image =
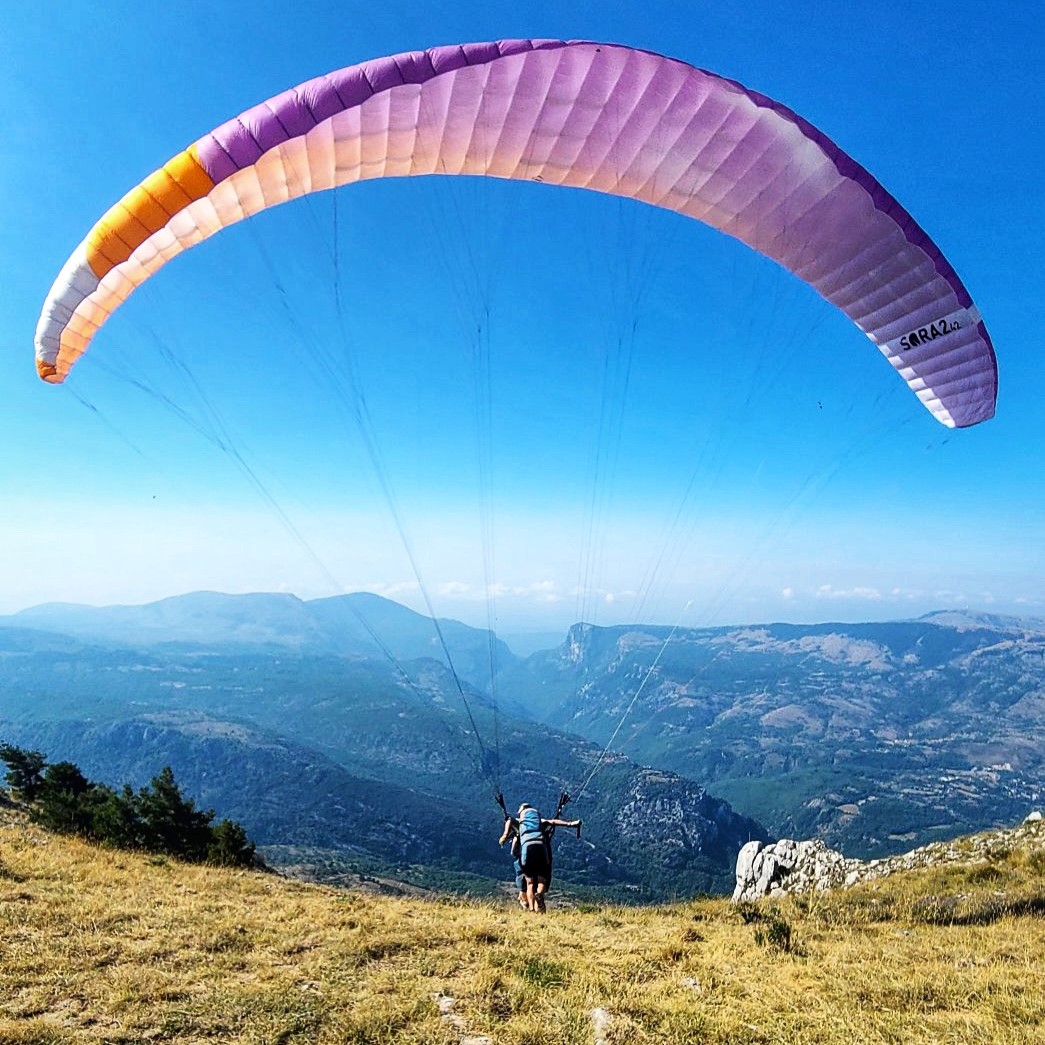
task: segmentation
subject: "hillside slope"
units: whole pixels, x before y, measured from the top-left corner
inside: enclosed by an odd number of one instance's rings
[[[720,899],[658,908],[587,907],[534,916],[516,909],[512,900],[476,902],[377,897],[250,872],[230,872],[107,851],[45,834],[14,813],[0,809],[0,1036],[5,1044],[183,1041],[458,1045],[484,1034],[495,1045],[681,1042],[852,1045],[888,1042],[1012,1045],[1044,1041],[1045,865],[1041,841],[983,864],[899,875],[871,888],[739,909]]]
[[[473,720],[488,744],[497,739],[496,778],[511,804],[526,800],[552,811],[561,790],[586,779],[601,753],[592,744],[536,724],[496,714],[481,693],[470,693],[471,721],[448,671],[434,660],[405,663],[411,683],[384,661],[309,653],[167,649],[137,650],[104,648],[68,640],[56,650],[48,633],[0,629],[0,741],[41,750],[53,761],[73,760],[93,779],[115,786],[142,786],[165,764],[200,801],[240,821],[272,862],[311,863],[320,875],[336,876],[380,863],[382,872],[450,888],[452,874],[483,875],[491,888],[508,876],[512,864],[495,843],[503,824],[490,777],[479,772]],[[557,839],[557,865],[573,885],[646,901],[731,889],[735,852],[747,839],[767,837],[760,825],[736,814],[690,779],[649,771],[615,756],[606,760],[571,813],[586,820],[582,841],[565,832]],[[457,888],[475,888],[470,878]]]

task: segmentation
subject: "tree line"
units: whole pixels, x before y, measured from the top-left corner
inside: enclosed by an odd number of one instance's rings
[[[42,752],[20,748],[0,743],[0,760],[7,765],[6,780],[9,790],[28,805],[31,818],[45,828],[119,848],[164,854],[188,861],[234,867],[250,867],[255,865],[255,846],[239,823],[225,819],[214,825],[215,811],[197,809],[193,799],[183,796],[168,765],[144,787],[136,791],[126,784],[119,790],[89,780],[75,764],[65,761],[49,764]]]

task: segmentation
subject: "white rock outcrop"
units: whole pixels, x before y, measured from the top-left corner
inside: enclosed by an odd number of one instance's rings
[[[784,839],[768,845],[755,841],[747,843],[740,851],[736,871],[736,887],[732,897],[734,902],[754,900],[767,896],[780,896],[790,893],[818,891],[846,884],[849,877],[857,872],[860,861],[847,859],[840,853],[830,849],[820,840],[802,841]]]
[[[868,861],[846,858],[842,853],[829,849],[821,840],[801,841],[785,839],[769,844],[752,841],[743,846],[738,854],[733,902],[752,901],[768,896],[773,897],[847,887],[904,870],[941,864],[982,862],[991,858],[992,854],[1022,844],[1045,848],[1045,824],[1040,811],[1034,811],[1018,827],[986,832],[951,842],[932,843],[901,855]]]

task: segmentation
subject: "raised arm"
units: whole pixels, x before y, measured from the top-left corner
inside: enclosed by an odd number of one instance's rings
[[[498,846],[503,846],[517,829],[517,824],[514,818],[508,817],[505,821],[503,831],[498,842]]]

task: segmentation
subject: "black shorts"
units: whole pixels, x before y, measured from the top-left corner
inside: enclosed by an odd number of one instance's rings
[[[543,882],[546,886],[551,884],[551,864],[546,847],[539,845],[529,847],[521,864],[521,871],[523,875],[537,883]]]

